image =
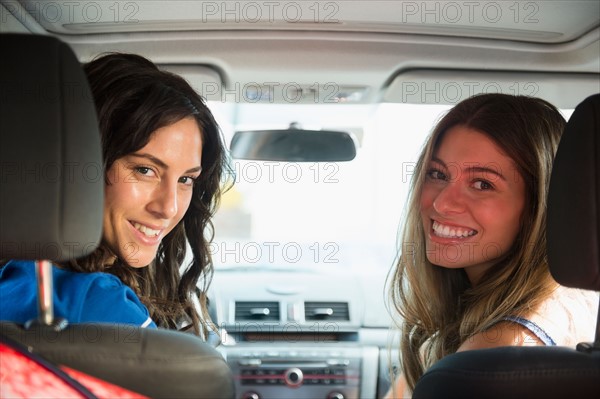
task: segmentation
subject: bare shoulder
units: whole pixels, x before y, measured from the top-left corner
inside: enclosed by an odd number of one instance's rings
[[[393,383],[393,387],[390,387],[389,391],[386,394],[383,399],[393,399],[410,398],[411,394],[409,389],[408,389],[406,381],[402,373]]]
[[[519,324],[507,321],[503,321],[496,324],[490,328],[469,338],[459,347],[458,352],[462,351],[507,346],[543,346],[544,344],[538,337],[525,327]]]

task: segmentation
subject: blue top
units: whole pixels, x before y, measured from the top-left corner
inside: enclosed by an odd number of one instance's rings
[[[531,331],[531,332],[547,346],[557,346],[556,342],[539,326],[534,322],[527,319],[515,316],[508,316],[503,318],[504,320],[511,321],[519,324]]]
[[[113,275],[99,272],[91,273],[80,273],[62,269],[53,265],[52,269],[54,290],[53,289],[54,311],[55,317],[64,318],[71,323],[83,323],[100,322],[132,325],[156,328],[156,324],[152,320],[147,309],[141,302],[135,293],[117,277]],[[21,324],[38,317],[37,299],[37,280],[35,272],[35,265],[33,261],[20,261],[12,260],[0,268],[0,320],[12,321]]]

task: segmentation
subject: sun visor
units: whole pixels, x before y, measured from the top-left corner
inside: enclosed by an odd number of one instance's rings
[[[220,101],[222,96],[223,81],[220,73],[215,69],[210,66],[202,65],[172,65],[164,64],[158,66],[162,69],[179,75],[186,79],[192,88],[206,100],[209,101]]]
[[[383,102],[418,104],[440,104],[453,105],[473,95],[483,93],[500,93],[516,95],[524,95],[542,98],[562,109],[572,109],[583,99],[600,91],[600,74],[527,73],[523,72],[500,72],[496,71],[482,72],[463,70],[449,70],[419,69],[400,73],[392,80],[384,95]]]

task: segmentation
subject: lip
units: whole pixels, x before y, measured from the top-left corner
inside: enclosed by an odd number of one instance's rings
[[[129,227],[136,238],[140,243],[150,246],[156,246],[161,242],[165,228],[161,226],[159,226],[143,223],[136,221],[128,220]],[[148,227],[154,230],[159,230],[159,234],[154,237],[149,237],[142,233],[142,232],[135,228],[134,223],[138,223]]]
[[[441,244],[460,244],[471,241],[479,235],[479,231],[470,227],[465,226],[447,222],[443,222],[439,220],[430,218],[429,223],[428,238],[433,242]],[[434,234],[433,225],[434,221],[444,225],[465,229],[473,230],[477,232],[477,233],[471,236],[466,237],[462,238],[452,238],[440,237]]]

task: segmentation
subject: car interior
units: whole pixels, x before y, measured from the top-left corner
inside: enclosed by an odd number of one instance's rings
[[[475,94],[493,92],[540,97],[555,105],[569,122],[556,159],[548,202],[548,254],[553,277],[562,285],[600,291],[598,220],[599,99],[600,87],[600,2],[593,0],[565,1],[294,1],[58,1],[0,0],[1,154],[1,258],[39,259],[40,298],[51,289],[46,262],[87,254],[100,241],[103,179],[75,182],[53,179],[45,185],[33,184],[11,166],[75,163],[79,165],[100,164],[97,120],[81,65],[106,52],[136,53],[185,78],[203,97],[217,120],[229,149],[234,174],[214,220],[215,234],[211,247],[215,272],[209,290],[209,308],[216,333],[205,341],[177,331],[139,329],[115,325],[78,325],[54,319],[47,299],[40,304],[40,318],[25,326],[2,321],[0,334],[51,362],[68,366],[149,397],[382,399],[399,369],[397,320],[388,303],[388,278],[400,250],[397,235],[420,147],[440,116],[455,104]],[[595,341],[572,348],[501,348],[452,354],[431,368],[417,384],[413,397],[600,396],[600,335],[597,324]]]

